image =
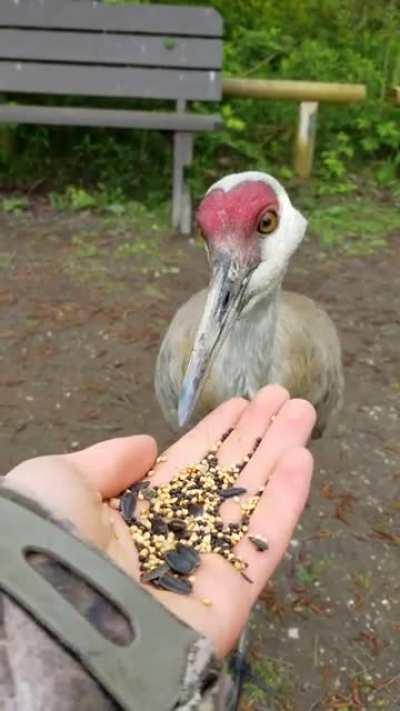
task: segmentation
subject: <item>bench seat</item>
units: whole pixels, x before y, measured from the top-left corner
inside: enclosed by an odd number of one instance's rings
[[[223,121],[220,115],[208,115],[185,112],[131,111],[98,108],[62,107],[27,105],[0,104],[0,123],[7,123],[84,126],[89,127],[136,128],[149,129],[165,131],[184,131],[194,132],[219,130],[223,125]]]

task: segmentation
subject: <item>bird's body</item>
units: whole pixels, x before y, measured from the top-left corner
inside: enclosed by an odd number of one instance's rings
[[[292,396],[306,398],[315,405],[318,416],[317,431],[322,433],[331,417],[340,409],[343,392],[340,347],[335,327],[326,313],[307,297],[290,292],[281,291],[273,303],[259,302],[256,308],[234,324],[214,362],[210,375],[205,382],[197,403],[194,421],[198,420],[228,398],[239,395],[250,398],[266,383],[277,383],[286,387]],[[156,374],[156,393],[165,418],[174,431],[178,426],[178,403],[182,384],[207,296],[207,290],[202,290],[194,295],[178,310],[163,341],[158,358]]]
[[[287,388],[292,397],[302,397],[313,403],[317,410],[318,418],[315,435],[322,433],[331,417],[338,411],[342,403],[343,385],[340,344],[335,327],[326,313],[308,297],[281,290],[281,284],[288,259],[268,257],[268,252],[255,269],[253,268],[242,298],[235,309],[235,317],[225,331],[222,340],[217,333],[208,346],[206,342],[214,318],[225,306],[210,304],[212,286],[195,294],[177,311],[164,338],[157,361],[155,384],[157,396],[166,420],[175,431],[178,427],[180,398],[187,387],[197,378],[195,405],[186,419],[186,423],[196,421],[227,399],[233,396],[251,397],[266,383],[278,383]],[[229,279],[226,273],[217,290],[224,290]],[[208,365],[200,373],[198,363],[205,358]],[[193,388],[188,395],[193,401]],[[232,285],[228,290],[228,294],[234,290]],[[234,285],[235,276],[230,279]],[[204,327],[211,321],[211,326]]]

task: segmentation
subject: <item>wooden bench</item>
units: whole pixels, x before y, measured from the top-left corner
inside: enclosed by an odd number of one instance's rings
[[[219,101],[221,97],[222,23],[220,15],[212,8],[157,5],[110,6],[85,0],[0,0],[0,93],[6,100],[0,104],[0,123],[14,124],[18,123],[109,127],[125,129],[149,129],[174,132],[172,225],[184,233],[189,233],[191,228],[191,198],[183,171],[192,161],[193,136],[196,132],[217,130],[223,124],[219,115],[193,113],[187,110],[187,101]],[[138,111],[125,109],[85,107],[84,97],[169,100],[174,102],[173,110]],[[51,106],[35,101],[35,105],[7,103],[10,94],[29,95],[29,103],[32,95],[82,97],[82,107]]]

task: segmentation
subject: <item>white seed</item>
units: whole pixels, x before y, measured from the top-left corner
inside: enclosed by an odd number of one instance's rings
[[[208,607],[211,607],[213,603],[212,602],[209,598],[202,598],[201,600],[202,604]]]

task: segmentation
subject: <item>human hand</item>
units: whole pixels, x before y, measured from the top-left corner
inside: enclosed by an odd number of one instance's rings
[[[240,485],[245,485],[250,496],[271,479],[251,519],[248,534],[262,534],[269,542],[269,550],[261,554],[244,538],[234,550],[250,564],[246,572],[254,582],[251,586],[219,554],[202,555],[202,564],[196,573],[193,594],[186,597],[149,587],[151,593],[183,620],[213,641],[217,653],[222,656],[229,652],[237,640],[246,622],[252,606],[283,555],[307,498],[313,465],[311,455],[305,447],[316,419],[312,405],[302,400],[290,400],[286,391],[278,386],[266,386],[251,403],[237,398],[224,403],[165,452],[166,461],[157,464],[151,481],[154,486],[168,481],[182,467],[199,461],[216,440],[230,427],[235,429],[220,447],[218,457],[221,464],[229,465],[239,462],[252,448],[256,437],[264,438],[255,454],[239,476]],[[153,465],[156,455],[156,444],[149,436],[133,436],[103,442],[77,453],[43,457],[24,462],[7,475],[5,482],[7,486],[37,501],[57,518],[70,521],[81,537],[99,548],[136,580],[139,576],[138,559],[129,530],[118,512],[110,507],[107,500],[142,478]],[[206,607],[200,601],[209,598],[213,605]],[[225,516],[229,521],[229,504],[225,504]]]

